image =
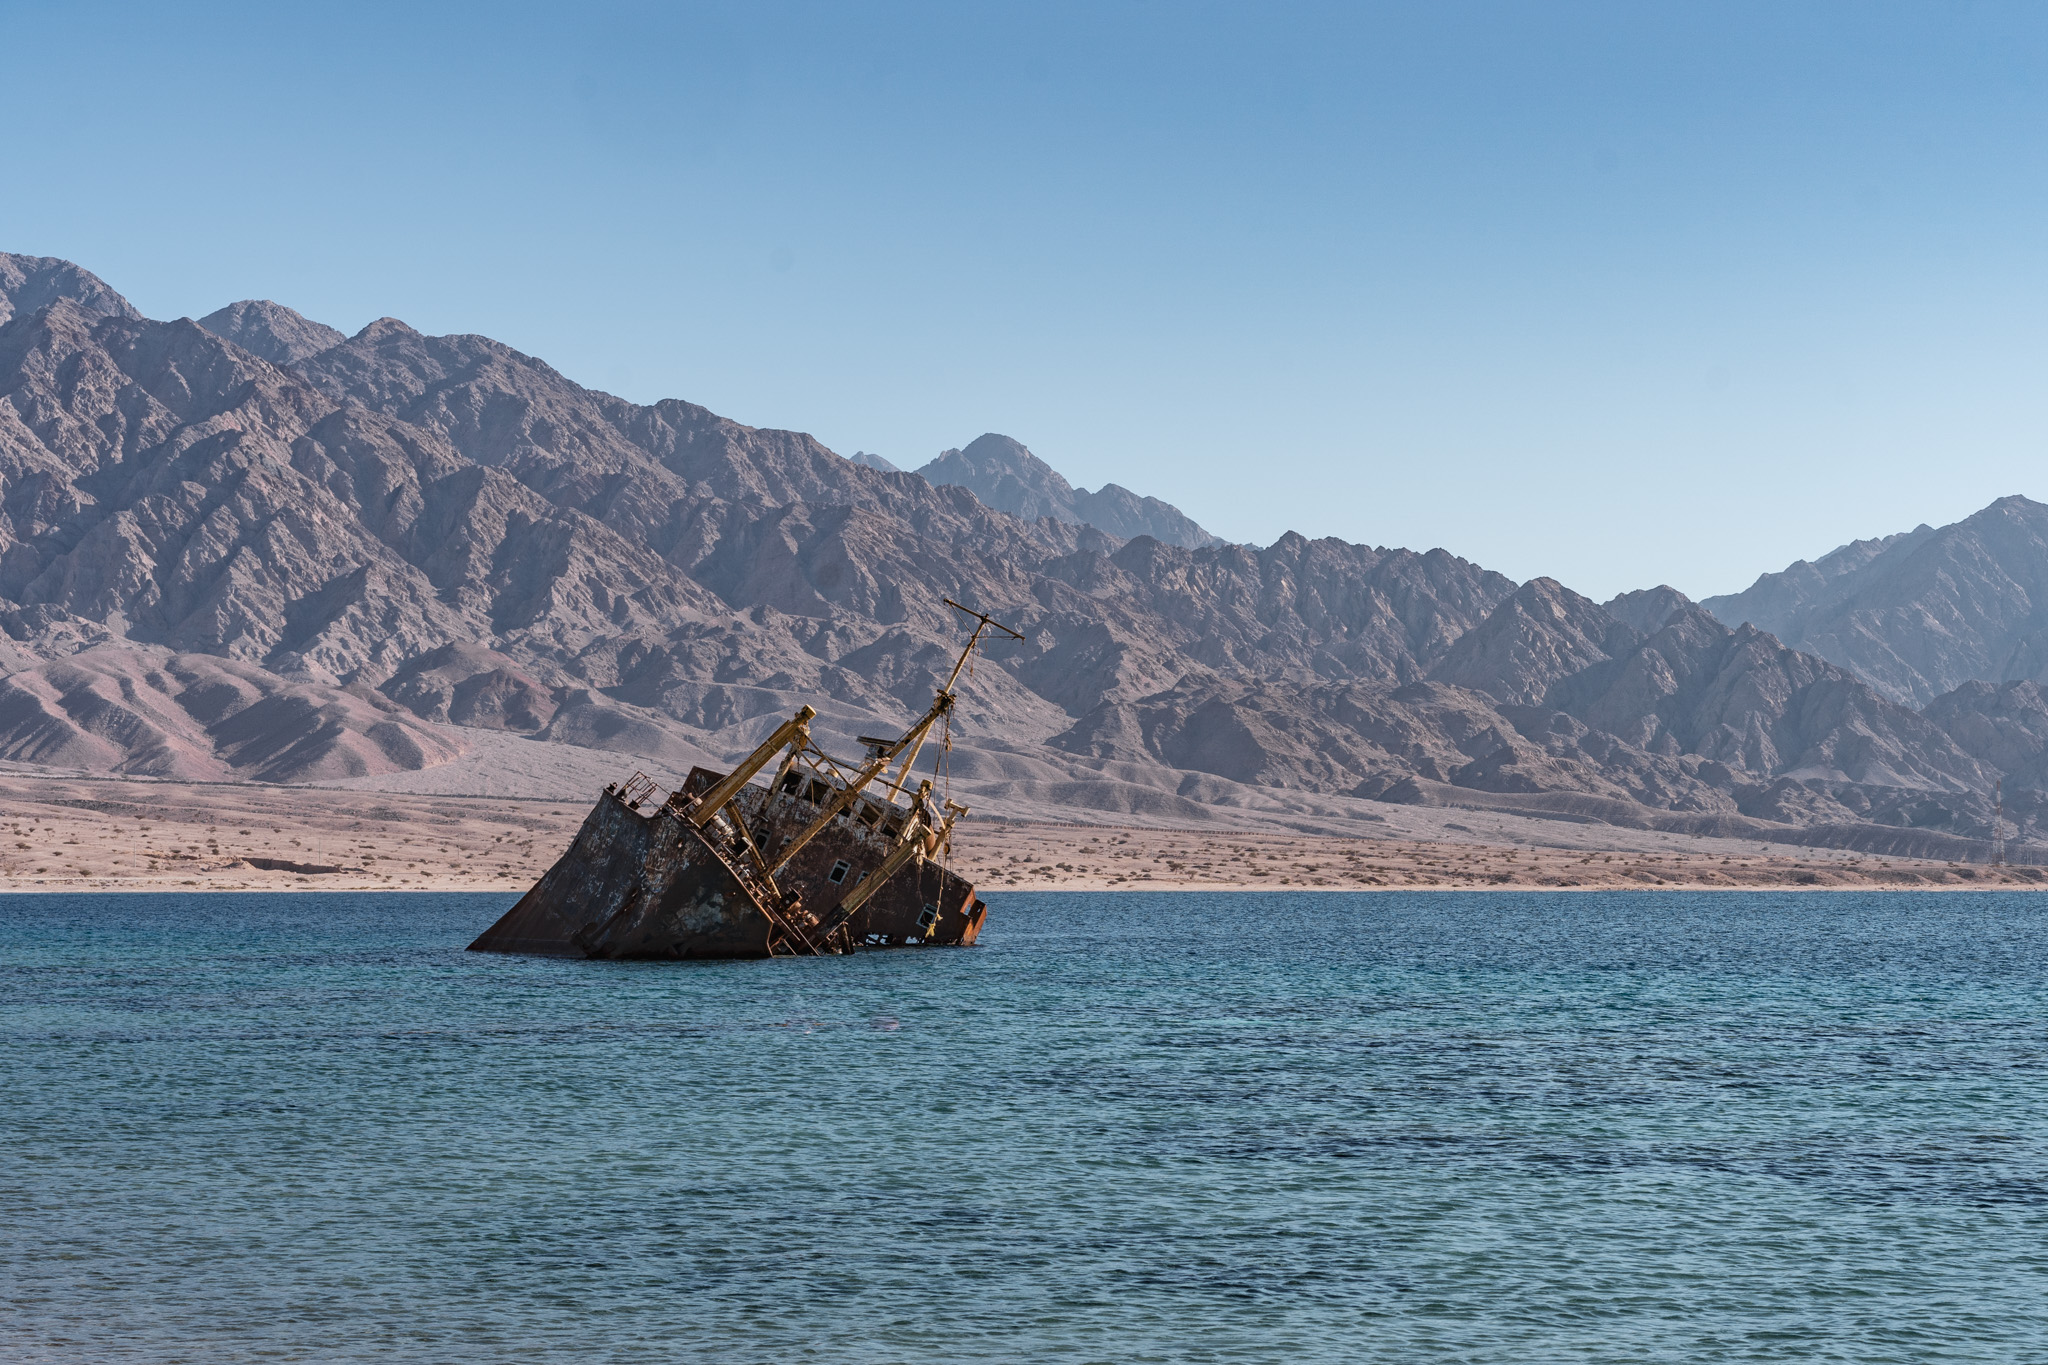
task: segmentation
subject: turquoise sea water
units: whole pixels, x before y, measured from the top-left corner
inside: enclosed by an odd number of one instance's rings
[[[602,964],[465,955],[461,946],[508,902],[504,896],[13,896],[0,910],[0,1359],[63,1361],[1609,1361],[2048,1360],[2048,897],[2016,895],[1490,895],[1001,895],[981,948],[748,964]]]

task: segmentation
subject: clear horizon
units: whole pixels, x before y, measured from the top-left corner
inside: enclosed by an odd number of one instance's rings
[[[1227,539],[1267,544],[1284,532],[1450,551],[1521,580],[1547,574],[1594,598],[1665,582],[1705,598],[1852,540],[1954,521],[2011,492],[2048,499],[2042,481],[2044,55],[2048,14],[2014,5],[1723,6],[1687,13],[1619,5],[1431,7],[1036,7],[976,11],[906,5],[357,9],[340,18],[238,8],[0,7],[17,50],[55,57],[11,71],[0,104],[18,136],[13,193],[0,200],[0,249],[73,259],[156,317],[198,316],[242,297],[271,298],[350,333],[386,314],[430,332],[483,332],[546,360],[574,380],[640,401],[679,396],[751,425],[805,429],[844,455],[865,448],[909,469],[988,430],[1012,435],[1080,486],[1115,482],[1170,502]]]

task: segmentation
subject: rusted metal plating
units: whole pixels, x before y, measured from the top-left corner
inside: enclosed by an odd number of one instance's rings
[[[803,706],[727,774],[699,768],[646,815],[657,786],[641,772],[606,789],[568,850],[502,918],[470,945],[472,950],[601,958],[740,958],[851,952],[864,948],[972,944],[985,921],[986,907],[969,884],[943,866],[954,824],[969,808],[947,801],[936,806],[929,779],[902,798],[916,757],[934,726],[951,714],[959,675],[990,630],[1024,636],[948,599],[977,625],[928,711],[897,739],[862,738],[868,760],[856,766],[832,759],[810,739],[814,709]],[[766,787],[752,781],[780,753],[783,757]]]

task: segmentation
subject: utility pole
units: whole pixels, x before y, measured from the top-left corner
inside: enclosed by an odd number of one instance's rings
[[[1995,793],[1995,806],[1993,838],[1993,866],[2003,866],[2005,861],[2005,839],[2003,827],[2002,798],[2002,777],[1996,782]]]

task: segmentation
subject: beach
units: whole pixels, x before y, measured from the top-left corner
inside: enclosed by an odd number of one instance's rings
[[[958,826],[947,863],[983,890],[1486,889],[2011,889],[2048,884],[2048,874],[2036,867],[1961,864],[1527,819],[1484,827],[1438,818],[1425,838],[1407,830],[1340,836],[1264,827],[1183,829],[969,817]],[[563,853],[590,807],[588,801],[25,775],[0,777],[0,890],[307,890],[523,891]]]

